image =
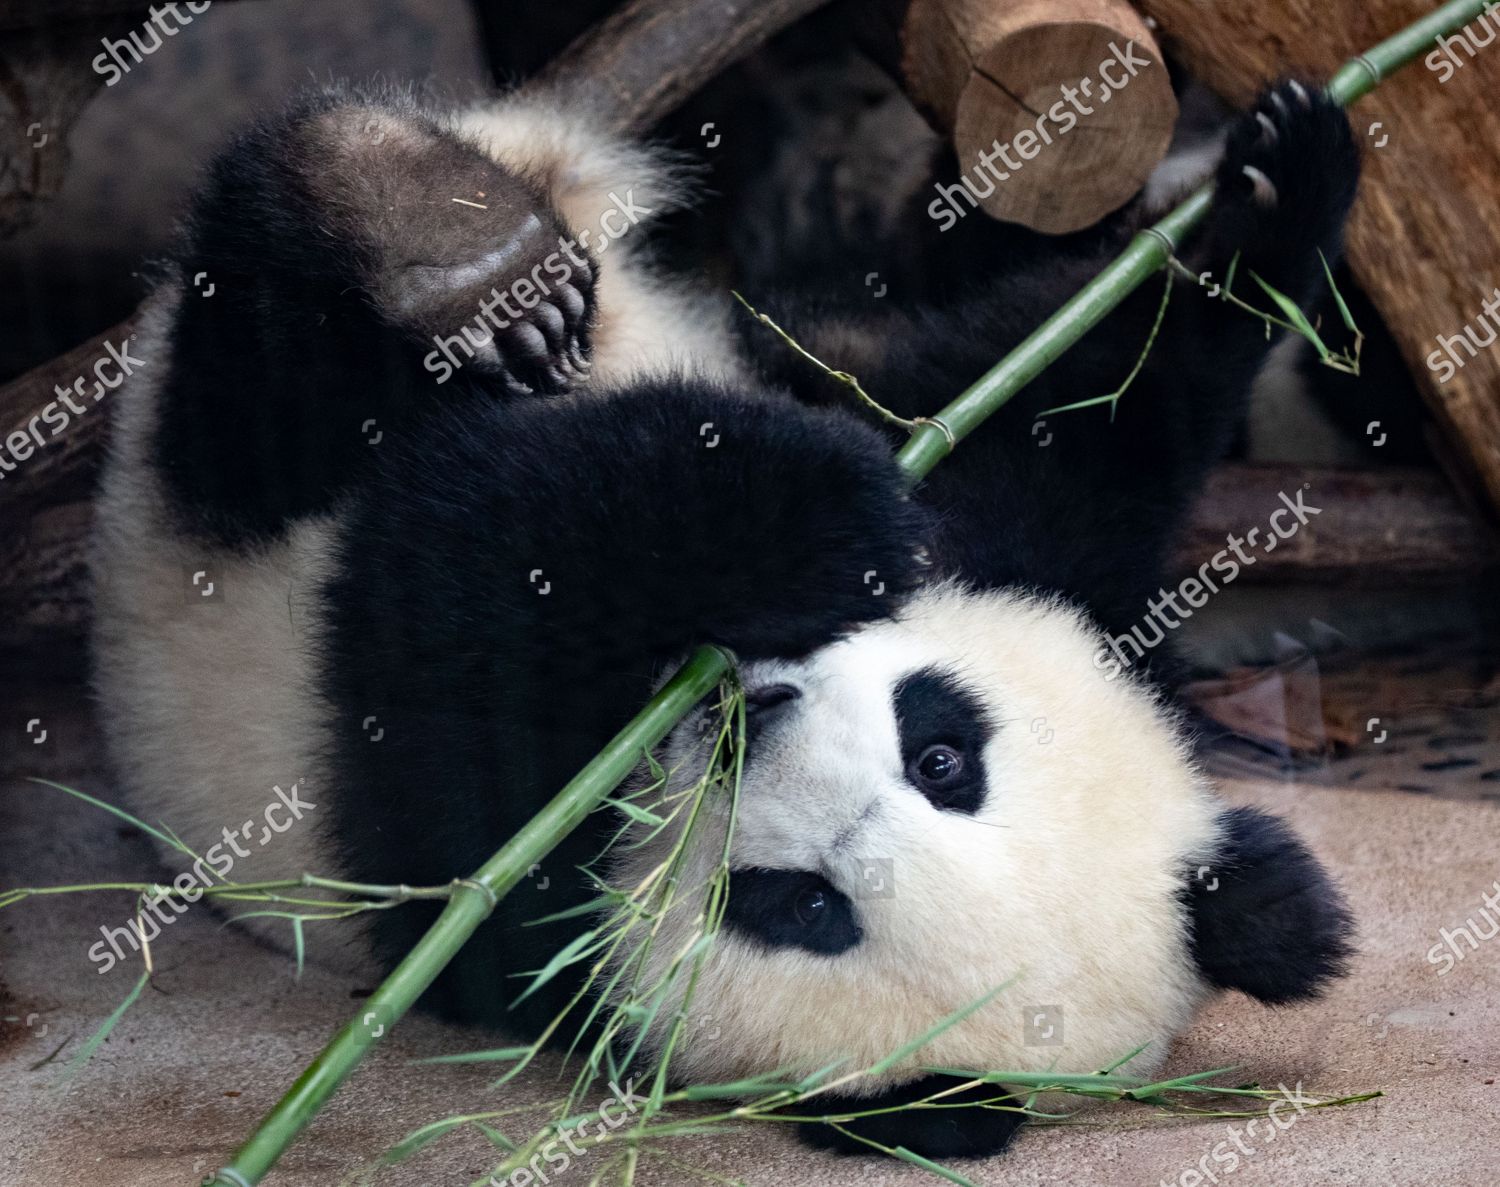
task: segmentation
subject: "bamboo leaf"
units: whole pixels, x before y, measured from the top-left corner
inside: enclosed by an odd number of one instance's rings
[[[1329,263],[1320,248],[1319,256],[1327,283],[1335,301],[1346,329],[1358,336],[1360,332],[1351,312],[1333,277]]]
[[[59,790],[102,809],[157,839],[169,847],[180,850],[189,856],[193,856],[192,851],[172,836],[146,823],[124,809],[111,804],[79,790],[47,779],[32,777],[29,781]]]
[[[1298,305],[1287,296],[1269,284],[1256,273],[1252,272],[1251,277],[1273,300],[1296,330],[1311,342],[1322,358],[1329,358],[1332,353],[1323,342],[1317,332]]]
[[[434,1141],[459,1128],[473,1124],[492,1115],[486,1113],[445,1118],[428,1124],[413,1131],[381,1155],[381,1163],[391,1165],[410,1157]]]
[[[582,959],[586,950],[598,939],[598,931],[591,929],[576,937],[568,944],[554,955],[543,968],[535,973],[531,982],[523,992],[512,1002],[512,1008],[527,998],[550,981],[564,968]]]
[[[971,1180],[952,1169],[935,1162],[904,1147],[898,1146],[891,1150],[892,1156],[921,1168],[960,1187],[977,1187]]]
[[[411,1062],[419,1064],[462,1064],[507,1061],[524,1057],[534,1051],[532,1046],[516,1046],[512,1047],[421,1058]]]
[[[106,1019],[84,1044],[68,1064],[64,1074],[64,1080],[68,1079],[86,1064],[101,1044],[107,1039],[124,1015],[140,996],[149,980],[150,972],[143,972],[127,996]]]
[[[612,799],[607,802],[637,823],[658,827],[664,826],[667,822],[664,818],[627,800],[617,799]]]
[[[516,1144],[494,1127],[475,1121],[474,1126],[481,1131],[492,1144],[509,1153],[515,1152],[518,1148]]]

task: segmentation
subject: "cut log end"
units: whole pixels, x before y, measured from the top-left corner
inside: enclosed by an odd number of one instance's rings
[[[938,127],[950,134],[967,187],[988,215],[1057,235],[1094,224],[1136,194],[1168,149],[1177,116],[1177,102],[1159,49],[1144,22],[1124,0],[1056,0],[999,7],[976,0],[911,0],[903,30],[903,70],[914,98]]]

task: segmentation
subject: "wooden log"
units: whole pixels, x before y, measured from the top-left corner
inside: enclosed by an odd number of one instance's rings
[[[1493,514],[1500,515],[1500,375],[1500,317],[1494,313],[1500,257],[1500,109],[1500,17],[1500,6],[1363,99],[1352,114],[1357,136],[1365,147],[1365,177],[1348,233],[1350,267],[1384,318],[1442,432],[1446,448],[1440,451],[1455,481]],[[1266,80],[1290,72],[1324,80],[1356,47],[1372,44],[1432,10],[1432,0],[1279,0],[1274,4],[1204,4],[1196,0],[1140,0],[1177,56],[1204,82],[1236,104],[1247,104]]]
[[[86,543],[92,519],[92,504],[85,500],[42,509],[17,530],[0,534],[0,573],[6,575],[0,585],[0,650],[17,650],[76,639],[84,633],[89,618],[90,602],[86,554]]]
[[[148,18],[152,0],[0,0],[0,30],[35,29],[107,16],[130,15],[137,25]],[[192,16],[192,10],[182,2],[183,11]],[[155,7],[168,7],[160,0],[156,0]]]
[[[0,33],[0,191],[0,238],[31,222],[38,203],[60,191],[68,159],[67,135],[86,105],[104,85],[105,77],[90,67],[101,37],[122,31],[117,19],[43,29]]]
[[[643,131],[677,107],[707,81],[800,18],[823,6],[828,0],[721,0],[714,4],[698,0],[634,0],[576,41],[527,87],[553,92],[571,109],[589,112],[624,132]]]
[[[949,133],[968,189],[988,215],[1055,235],[1092,225],[1136,194],[1169,146],[1178,110],[1168,73],[1150,30],[1127,0],[910,0],[901,32],[903,73],[910,94],[939,130]]]
[[[1241,580],[1260,583],[1317,583],[1377,588],[1422,587],[1457,583],[1500,568],[1500,545],[1491,530],[1462,508],[1442,476],[1430,470],[1394,467],[1369,470],[1275,464],[1228,464],[1213,472],[1178,547],[1177,562],[1183,573],[1192,572],[1226,547],[1228,532],[1242,538],[1253,528],[1260,534],[1246,549],[1256,562],[1242,569]],[[1283,507],[1282,493],[1295,500],[1300,492],[1308,522],[1264,551],[1270,516]],[[1283,514],[1277,522],[1286,530],[1293,528],[1293,517]]]
[[[109,412],[109,397],[107,393],[97,402],[89,396],[71,395],[73,402],[85,410],[76,416],[60,400],[59,392],[71,392],[78,378],[90,379],[93,366],[107,354],[107,344],[127,345],[133,332],[133,320],[128,320],[0,388],[0,445],[5,447],[0,459],[0,514],[9,524],[21,520],[30,508],[86,497],[102,454],[101,442]],[[65,412],[67,425],[53,437],[53,430]],[[54,416],[46,422],[43,418],[48,408],[54,409]],[[92,392],[86,381],[85,391]]]

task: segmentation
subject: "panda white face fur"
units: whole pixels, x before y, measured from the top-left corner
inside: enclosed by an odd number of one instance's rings
[[[726,1081],[779,1069],[805,1073],[846,1058],[848,1071],[875,1063],[942,1020],[1005,985],[999,997],[861,1091],[911,1079],[919,1066],[1094,1072],[1147,1045],[1133,1068],[1151,1068],[1208,988],[1189,951],[1188,883],[1219,847],[1221,810],[1185,752],[1174,721],[1152,692],[1127,680],[1105,683],[1092,663],[1099,637],[1075,609],[1013,592],[976,596],[950,583],[920,595],[896,619],[868,627],[804,661],[747,665],[748,749],[730,858],[732,877],[726,928],[696,987],[679,1067],[691,1079]],[[704,769],[706,710],[676,730],[663,758],[675,793]],[[667,829],[642,848],[623,848],[616,884],[631,887],[666,855],[678,834]],[[650,985],[687,940],[699,904],[688,894],[652,950],[662,955],[643,983]],[[701,833],[685,881],[700,886],[722,849],[723,817]],[[1039,1041],[1038,1012],[1056,1032]]]
[[[884,436],[780,345],[736,343],[725,304],[651,268],[642,231],[588,245],[606,210],[672,207],[681,190],[658,156],[538,103],[505,102],[439,119],[401,98],[315,93],[242,135],[211,167],[133,347],[149,364],[119,390],[94,542],[96,688],[115,764],[136,812],[168,823],[201,852],[293,782],[318,810],[234,867],[238,880],[314,873],[372,883],[442,884],[471,873],[610,740],[680,656],[709,641],[736,652],[752,709],[726,928],[700,979],[677,1072],[694,1079],[876,1060],[1002,985],[1001,996],[881,1078],[852,1087],[890,1105],[923,1083],[918,1066],[1094,1071],[1149,1043],[1134,1067],[1152,1066],[1205,991],[1233,987],[1273,1003],[1313,996],[1347,956],[1348,915],[1314,858],[1273,818],[1215,804],[1148,672],[1108,681],[1095,665],[1100,629],[1123,634],[1164,579],[1175,525],[1236,429],[1266,344],[1260,325],[1219,303],[1175,301],[1117,419],[1055,418],[1046,450],[1029,430],[1037,412],[1114,386],[1155,320],[1156,295],[1134,296],[911,491]],[[1309,292],[1337,247],[1359,167],[1345,119],[1334,106],[1288,83],[1231,132],[1213,220],[1184,256],[1196,272],[1234,258],[1292,296]],[[799,340],[850,369],[900,417],[928,415],[969,385],[1096,269],[1096,255],[1061,251],[1042,273],[1007,274],[1002,260],[975,258],[975,275],[996,277],[959,308],[866,297],[791,311]],[[596,813],[544,862],[549,886],[517,885],[424,999],[447,1015],[536,1034],[573,994],[566,978],[519,1004],[512,978],[541,966],[573,937],[571,922],[522,926],[593,897],[579,870],[616,826]],[[999,1150],[1016,1116],[979,1109],[876,1118],[868,1133],[932,1156]],[[374,953],[387,964],[410,950],[432,918],[417,904],[369,919]],[[705,761],[700,714],[669,736],[662,763],[689,780]],[[617,883],[640,876],[669,839],[618,854]],[[701,883],[718,851],[710,829],[693,855]],[[1026,1042],[1038,1014],[1061,1009],[1045,1042]],[[205,607],[194,571],[217,574],[221,596]],[[213,275],[214,300],[194,298],[185,277]]]

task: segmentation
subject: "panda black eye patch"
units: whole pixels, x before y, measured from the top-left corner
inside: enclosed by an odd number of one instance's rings
[[[893,691],[893,706],[898,725],[902,762],[908,781],[938,809],[974,814],[983,803],[986,790],[983,750],[993,731],[979,698],[952,673],[932,667],[905,676]]]
[[[729,927],[745,938],[755,939],[772,948],[794,947],[822,955],[837,955],[857,945],[863,937],[850,900],[823,877],[810,871],[747,868],[731,871],[725,920]]]

